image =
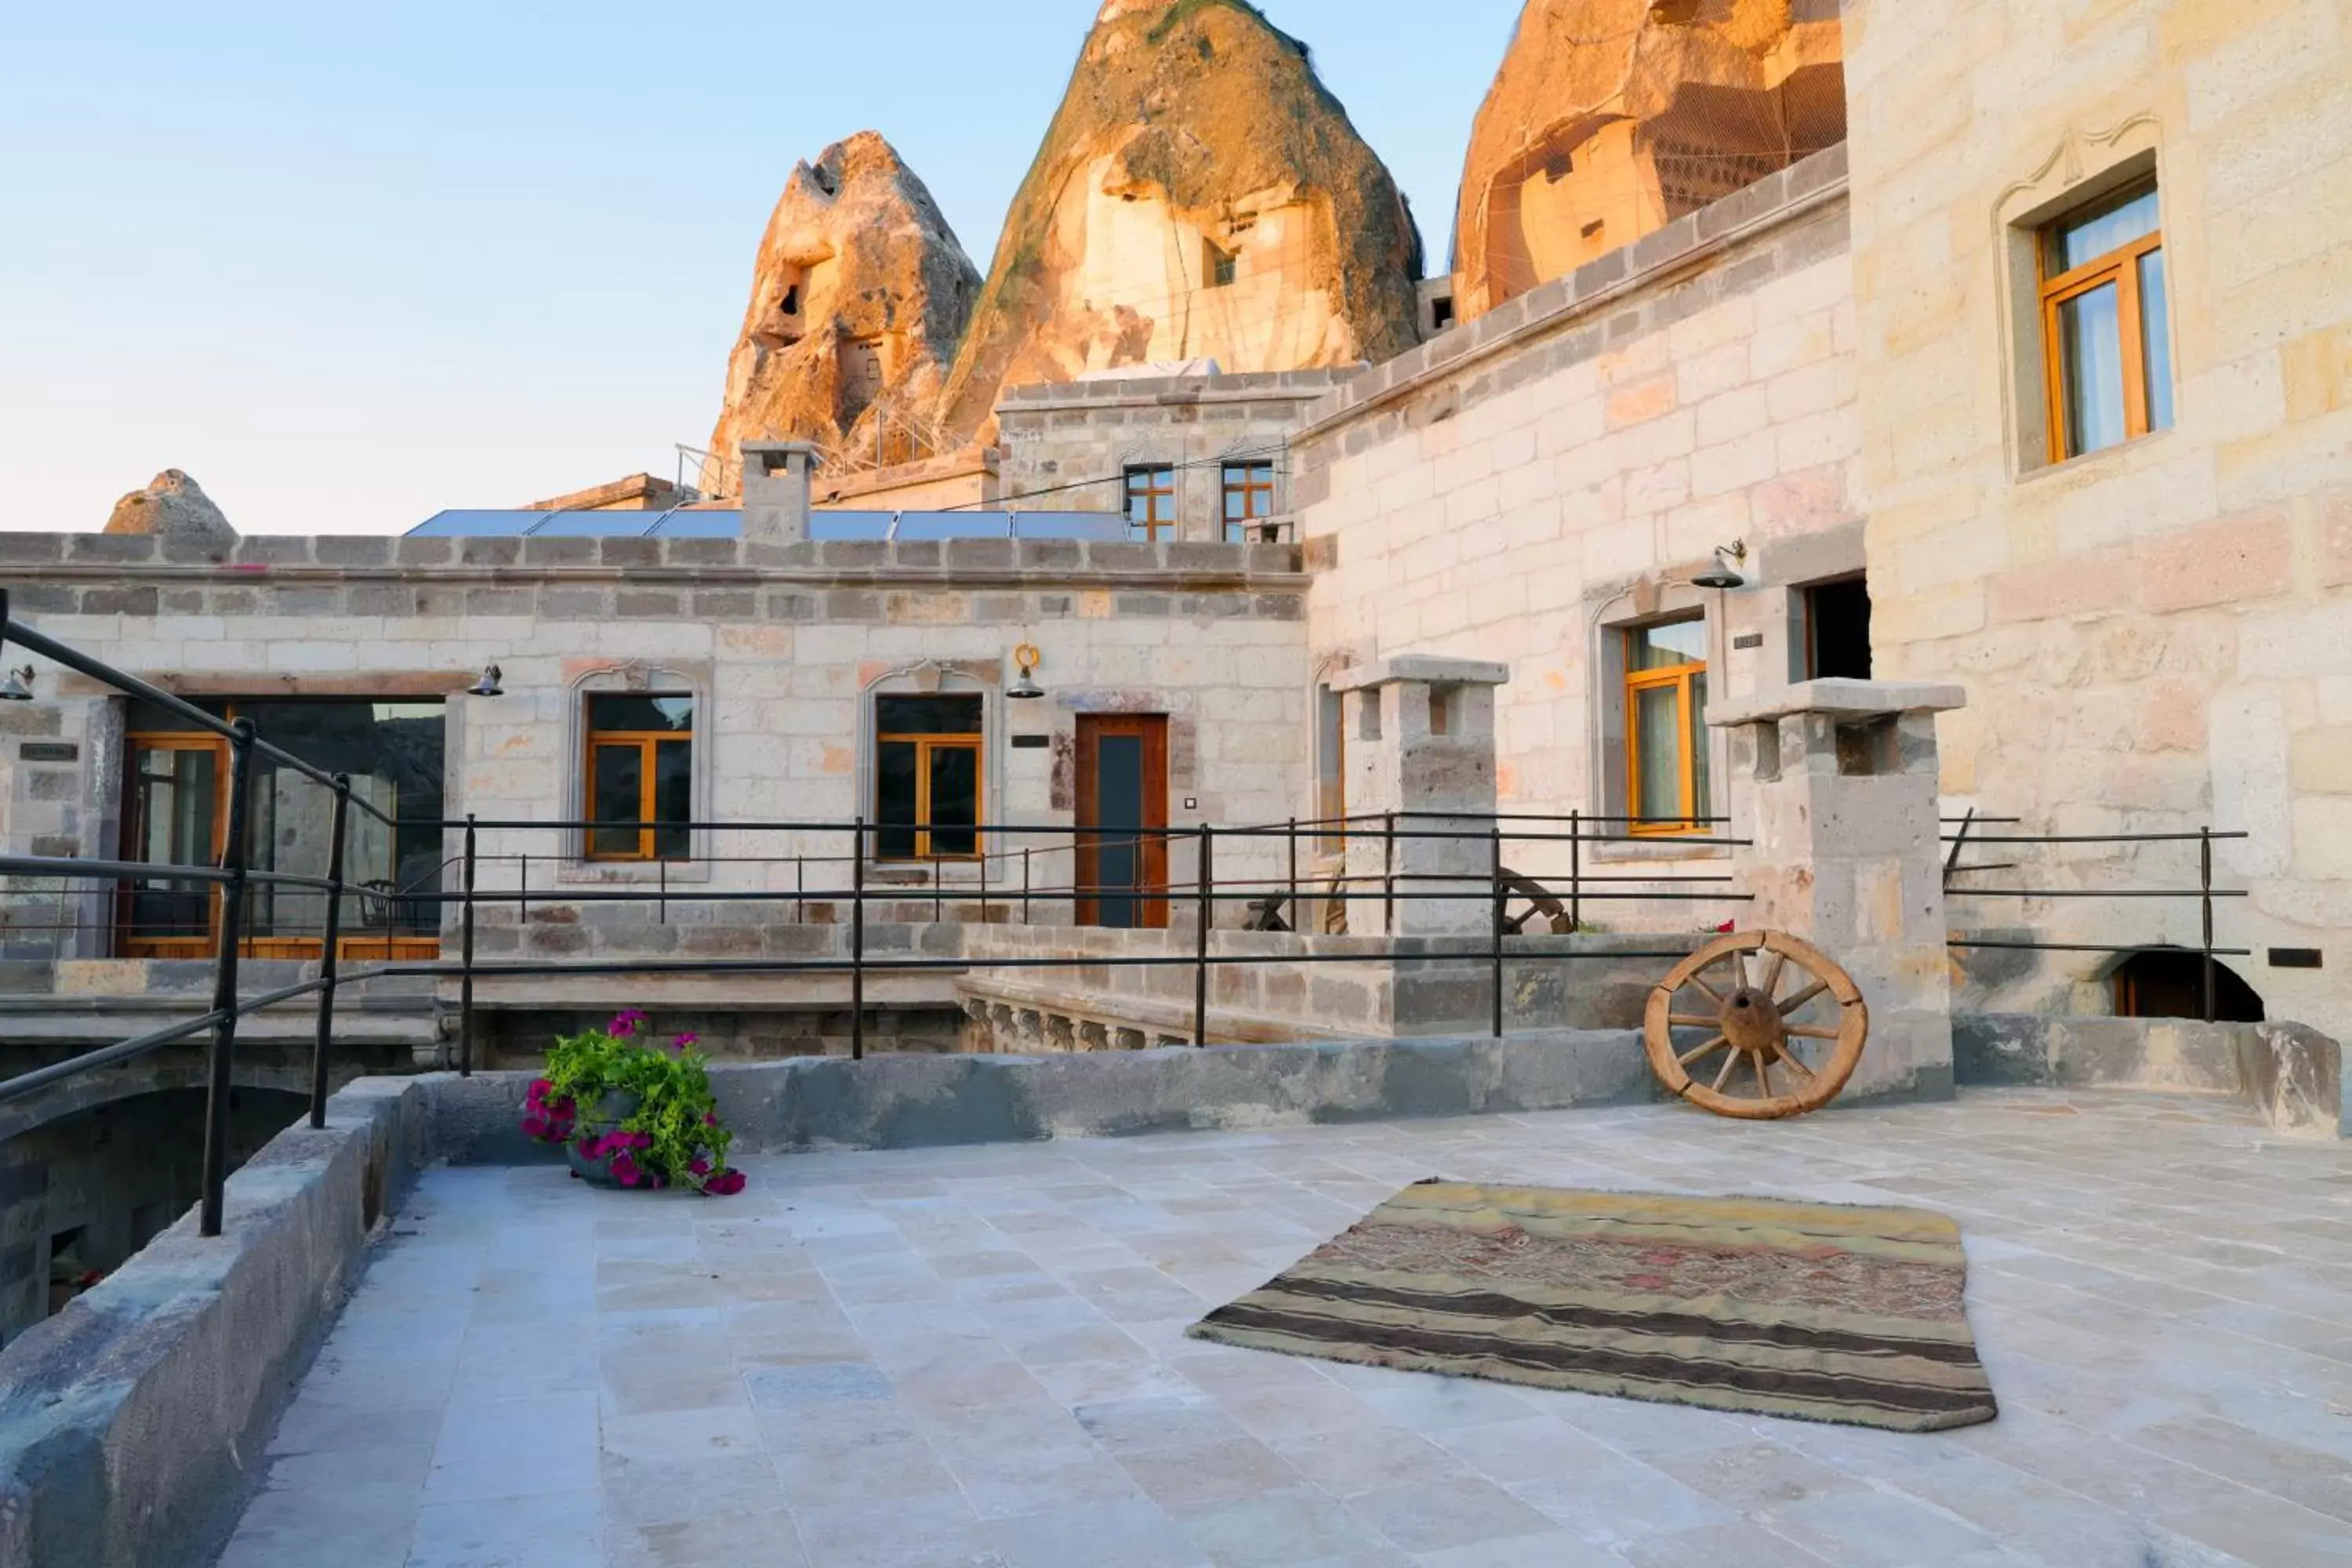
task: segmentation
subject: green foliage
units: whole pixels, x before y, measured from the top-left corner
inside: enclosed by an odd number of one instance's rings
[[[560,1039],[550,1055],[546,1075],[533,1087],[524,1131],[549,1142],[579,1142],[586,1158],[617,1155],[614,1169],[626,1185],[640,1184],[626,1173],[640,1172],[648,1184],[727,1192],[740,1189],[740,1179],[730,1173],[725,1158],[732,1136],[720,1121],[709,1082],[707,1058],[693,1049],[695,1036],[682,1035],[665,1047],[646,1035],[645,1015],[630,1010],[606,1026]],[[634,1099],[635,1108],[617,1129],[580,1124],[597,1115],[601,1101],[615,1094]]]

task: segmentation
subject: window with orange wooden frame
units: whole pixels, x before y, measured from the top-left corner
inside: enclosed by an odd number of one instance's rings
[[[2039,237],[2042,316],[2051,462],[2065,461],[2172,426],[2173,375],[2168,328],[2167,278],[2157,187],[2152,182],[2137,184],[2043,227]]]
[[[1691,619],[1626,629],[1622,634],[1624,660],[1623,729],[1627,763],[1627,812],[1633,835],[1684,836],[1704,832],[1712,815],[1710,773],[1705,718],[1706,700],[1706,621]]]
[[[693,821],[694,698],[685,693],[613,693],[587,695],[584,780],[587,859],[612,861],[678,861],[691,859],[691,833],[684,825]]]

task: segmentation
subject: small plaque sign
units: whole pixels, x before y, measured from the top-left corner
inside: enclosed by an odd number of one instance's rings
[[[2317,970],[2325,966],[2321,950],[2295,948],[2273,948],[2269,951],[2269,963],[2273,968]]]
[[[1044,734],[1015,734],[1011,739],[1012,747],[1018,750],[1048,749],[1050,745],[1050,736]]]
[[[1762,633],[1750,633],[1736,636],[1732,643],[1735,649],[1749,649],[1759,648],[1764,646],[1765,638]]]
[[[26,741],[20,744],[19,757],[25,762],[51,763],[70,763],[78,761],[79,749],[78,743],[55,742]]]

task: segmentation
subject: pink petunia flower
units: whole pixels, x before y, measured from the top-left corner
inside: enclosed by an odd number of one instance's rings
[[[680,1054],[698,1043],[699,1036],[692,1032],[686,1032],[677,1036],[674,1042],[674,1049]]]
[[[709,1174],[711,1167],[709,1160],[704,1157],[698,1157],[688,1166],[689,1173],[698,1177],[704,1177]]]
[[[719,1126],[719,1120],[714,1111],[705,1113],[703,1120],[704,1125],[711,1127]]]
[[[716,1195],[731,1195],[740,1193],[746,1184],[746,1179],[742,1173],[730,1170],[712,1178],[706,1185],[705,1191]]]
[[[614,1158],[611,1168],[612,1174],[625,1187],[635,1187],[640,1183],[641,1172],[634,1159],[628,1152],[623,1152]]]
[[[523,1119],[520,1125],[523,1134],[535,1140],[544,1140],[550,1135],[551,1124],[540,1117],[530,1116]]]

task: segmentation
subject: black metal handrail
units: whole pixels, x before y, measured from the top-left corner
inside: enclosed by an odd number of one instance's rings
[[[1951,847],[1945,860],[1944,878],[1947,897],[2041,899],[2149,899],[2199,901],[2202,942],[2195,948],[2172,948],[2201,958],[2203,1022],[2217,1021],[2219,959],[2251,956],[2251,950],[2216,947],[2216,900],[2248,898],[2248,889],[2218,889],[2214,884],[2214,844],[2222,841],[2248,839],[2249,832],[2201,826],[2194,832],[2092,834],[1983,834],[1971,832],[1979,822],[2022,826],[2020,817],[1982,818],[1972,809],[1961,817],[1943,819],[1958,830],[1941,837]],[[2076,889],[1974,888],[1955,885],[1958,878],[1975,872],[2019,869],[2015,862],[1972,866],[1960,863],[1969,844],[2039,847],[2192,843],[2200,847],[2200,884],[2196,889],[2081,888]],[[2151,951],[2150,944],[2118,945],[1995,939],[1953,938],[1947,944],[1954,950],[2072,952],[2122,955]]]
[[[0,875],[87,882],[184,881],[218,889],[210,1006],[192,1017],[0,1081],[0,1103],[17,1101],[90,1072],[131,1062],[176,1043],[209,1035],[200,1235],[218,1236],[224,1220],[230,1102],[239,1022],[258,1011],[315,996],[310,1091],[310,1124],[324,1127],[336,1004],[343,987],[392,978],[453,980],[459,985],[457,1071],[474,1071],[477,979],[607,975],[847,973],[851,985],[852,1057],[865,1056],[866,977],[901,973],[1191,966],[1194,974],[1192,1042],[1208,1044],[1209,971],[1225,965],[1484,960],[1490,969],[1493,1033],[1505,1033],[1507,900],[1517,888],[1502,859],[1506,844],[1567,844],[1571,857],[1570,900],[1613,899],[1740,900],[1737,891],[1674,892],[1661,887],[1685,880],[1717,886],[1723,879],[1659,877],[1647,893],[1613,890],[1631,878],[1596,878],[1608,890],[1584,888],[1582,846],[1628,837],[1590,828],[1628,818],[1423,812],[1381,813],[1377,833],[1350,822],[1295,820],[1276,825],[1105,829],[1065,824],[940,824],[989,840],[1047,836],[1070,841],[1045,853],[1151,838],[1198,845],[1193,880],[1167,886],[1081,885],[1038,890],[1024,871],[1024,907],[1044,899],[1115,896],[1172,910],[1181,898],[1195,906],[1192,950],[1145,953],[935,957],[874,955],[867,952],[867,906],[904,900],[905,889],[869,881],[882,834],[906,828],[870,821],[659,823],[635,826],[696,832],[849,835],[848,879],[846,888],[807,889],[803,864],[792,897],[848,905],[848,953],[826,958],[480,961],[476,942],[479,909],[504,904],[782,901],[781,889],[691,889],[660,886],[584,884],[531,891],[526,856],[483,856],[484,831],[582,833],[631,826],[609,821],[394,818],[353,792],[349,775],[323,771],[270,742],[249,719],[223,720],[170,692],[9,619],[6,592],[0,590],[0,636],[115,690],[159,707],[228,744],[227,821],[217,866],[0,854]],[[404,891],[403,898],[443,910],[443,940],[456,909],[457,960],[385,962],[345,971],[340,954],[343,900],[357,889],[345,876],[352,808],[385,826],[461,833],[463,849],[436,871],[460,870],[456,891]],[[1340,837],[1381,838],[1384,869],[1323,879],[1319,898],[1348,902],[1378,900],[1387,912],[1385,945],[1340,952],[1211,951],[1220,905],[1266,901],[1271,889],[1286,888],[1294,913],[1301,886],[1297,847],[1301,837],[1329,838],[1336,825]],[[286,888],[325,895],[324,935],[316,975],[246,998],[239,994],[248,893],[256,888]],[[251,788],[259,760],[333,794],[324,877],[251,866]],[[1402,947],[1393,935],[1397,906],[1419,900],[1487,900],[1486,934]],[[1452,875],[1402,870],[1395,847],[1419,840],[1486,843],[1484,867]],[[1286,877],[1218,876],[1218,841],[1287,839],[1290,862]],[[1010,901],[1010,889],[989,889],[983,854],[978,886],[949,886],[936,874],[929,896],[940,919],[948,905]],[[1535,950],[1527,956],[1563,962],[1594,956],[1682,959],[1687,949],[1612,950],[1604,954]],[[526,868],[513,890],[481,887],[483,864],[512,858]],[[1727,846],[1740,840],[1683,838],[1692,847]]]

